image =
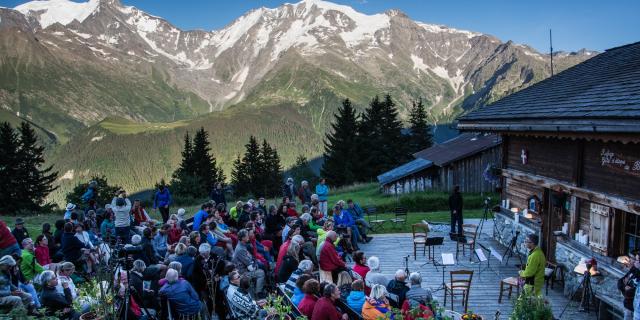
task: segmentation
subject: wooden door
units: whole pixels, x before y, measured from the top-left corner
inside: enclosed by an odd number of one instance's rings
[[[556,263],[555,258],[556,238],[553,233],[555,230],[561,230],[564,222],[564,201],[557,202],[557,199],[552,199],[553,195],[549,189],[545,189],[542,213],[542,248],[548,261]]]

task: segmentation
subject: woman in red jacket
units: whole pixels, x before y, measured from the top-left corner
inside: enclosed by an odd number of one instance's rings
[[[309,319],[311,319],[315,305],[318,300],[319,291],[320,287],[318,281],[314,279],[310,279],[305,282],[302,289],[303,293],[305,294],[304,297],[297,306],[300,312]]]
[[[312,316],[310,320],[341,320],[339,319],[347,320],[349,319],[347,313],[340,315],[334,304],[336,300],[340,299],[340,291],[336,285],[332,284],[327,284],[324,289],[322,298],[318,299],[314,307]]]
[[[361,251],[356,251],[353,255],[353,259],[355,263],[354,268],[353,266],[353,271],[360,275],[364,282],[366,278],[366,274],[370,271],[370,268],[366,265],[366,261],[367,259],[365,253]],[[371,288],[365,285],[365,294],[368,296],[370,292]]]
[[[0,257],[7,255],[15,254],[19,256],[21,255],[21,250],[18,244],[16,239],[7,225],[4,221],[0,220]]]
[[[36,239],[35,256],[37,262],[43,267],[49,265],[53,261],[51,261],[47,237],[43,235],[39,235]]]

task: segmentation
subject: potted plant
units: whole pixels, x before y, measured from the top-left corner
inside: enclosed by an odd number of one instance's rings
[[[102,285],[102,289],[98,281],[92,280],[80,286],[79,287],[79,297],[82,297],[74,301],[74,309],[78,310],[82,310],[84,305],[89,305],[89,311],[84,313],[80,317],[81,320],[101,320],[110,318],[109,315],[113,314],[113,297],[107,293],[108,284],[104,281],[100,282]]]
[[[509,318],[511,320],[553,320],[553,314],[550,306],[547,300],[530,292],[530,290],[524,290],[520,296],[515,300],[512,313]]]
[[[290,314],[291,312],[291,306],[283,302],[284,297],[275,295],[270,295],[267,299],[265,306],[264,304],[264,309],[267,310],[268,314],[265,320],[293,320]]]

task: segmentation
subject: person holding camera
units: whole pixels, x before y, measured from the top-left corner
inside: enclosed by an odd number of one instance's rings
[[[630,265],[630,269],[623,277],[619,279],[617,285],[623,296],[624,314],[624,319],[629,320],[633,319],[634,309],[634,299],[638,281],[640,281],[640,255],[638,251],[634,251],[631,256]]]
[[[120,242],[124,244],[128,244],[130,240],[130,228],[131,222],[130,213],[132,206],[131,201],[126,197],[126,193],[124,190],[120,189],[117,193],[116,197],[114,197],[111,203],[111,208],[114,213],[115,219],[114,223],[115,227],[116,237]]]

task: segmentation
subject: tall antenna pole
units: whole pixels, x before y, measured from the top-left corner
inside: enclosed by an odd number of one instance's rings
[[[549,33],[550,48],[550,52],[551,70],[551,76],[555,75],[554,74],[553,63],[553,54],[552,37],[552,32],[550,28]]]

